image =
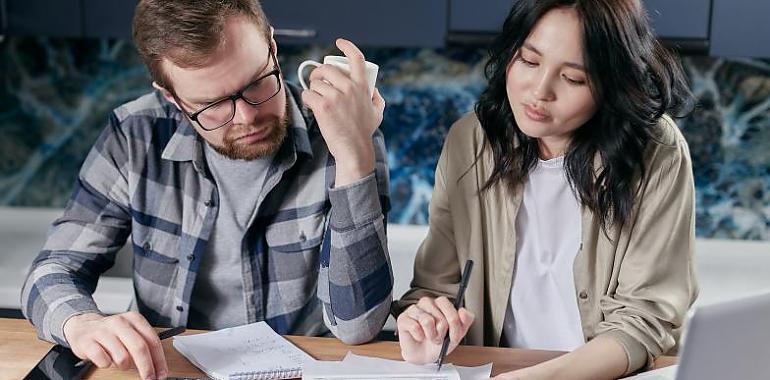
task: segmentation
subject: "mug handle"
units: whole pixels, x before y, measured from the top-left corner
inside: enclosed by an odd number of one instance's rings
[[[307,90],[309,87],[307,83],[305,81],[303,73],[305,68],[309,66],[319,67],[322,64],[315,61],[310,60],[306,60],[300,64],[297,70],[297,73],[299,82],[303,89]]]

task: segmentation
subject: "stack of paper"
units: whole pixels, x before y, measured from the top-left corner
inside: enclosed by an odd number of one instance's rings
[[[362,356],[348,352],[347,356],[341,361],[318,361],[306,364],[303,374],[303,379],[314,380],[323,380],[327,379],[344,380],[394,379],[405,380],[468,380],[487,379],[491,376],[492,363],[477,367],[462,367],[446,364],[438,372],[435,364],[425,365],[415,365],[400,361]]]

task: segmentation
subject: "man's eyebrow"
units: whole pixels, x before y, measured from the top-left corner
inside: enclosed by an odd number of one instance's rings
[[[250,78],[248,82],[245,86],[252,83],[262,76],[268,73],[274,69],[270,64],[271,59],[268,55],[268,61],[263,67],[263,68],[254,73]],[[201,105],[212,103],[219,100],[226,98],[235,92],[217,97],[211,98],[192,98],[188,100],[189,102]]]

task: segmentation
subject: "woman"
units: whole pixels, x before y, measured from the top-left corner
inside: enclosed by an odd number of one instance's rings
[[[417,363],[435,362],[448,329],[451,350],[466,336],[469,344],[570,351],[557,359],[499,376],[520,379],[612,379],[649,367],[656,357],[675,349],[683,317],[698,293],[692,263],[694,236],[694,189],[688,146],[668,114],[674,114],[686,106],[690,97],[680,64],[656,42],[638,0],[518,0],[492,48],[487,70],[489,83],[473,113],[462,118],[450,130],[437,167],[434,193],[430,206],[430,232],[418,251],[411,290],[395,306],[403,359]],[[476,266],[465,295],[466,307],[455,311],[449,297],[454,297],[464,261],[473,258]]]

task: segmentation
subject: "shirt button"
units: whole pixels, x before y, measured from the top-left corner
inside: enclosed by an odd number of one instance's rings
[[[145,251],[149,251],[151,250],[151,246],[150,243],[146,242],[143,245],[143,250]]]
[[[301,232],[300,236],[299,234],[299,240],[303,242],[305,242],[307,240],[306,236],[304,232]]]
[[[588,295],[586,291],[584,290],[579,293],[579,298],[584,300],[588,298]]]
[[[189,261],[193,261],[194,260],[194,256],[195,255],[191,254],[187,256],[187,260]]]
[[[212,200],[208,200],[204,202],[204,205],[207,207],[212,207],[214,203]]]
[[[177,311],[181,312],[185,309],[181,306],[177,306],[176,309]]]

